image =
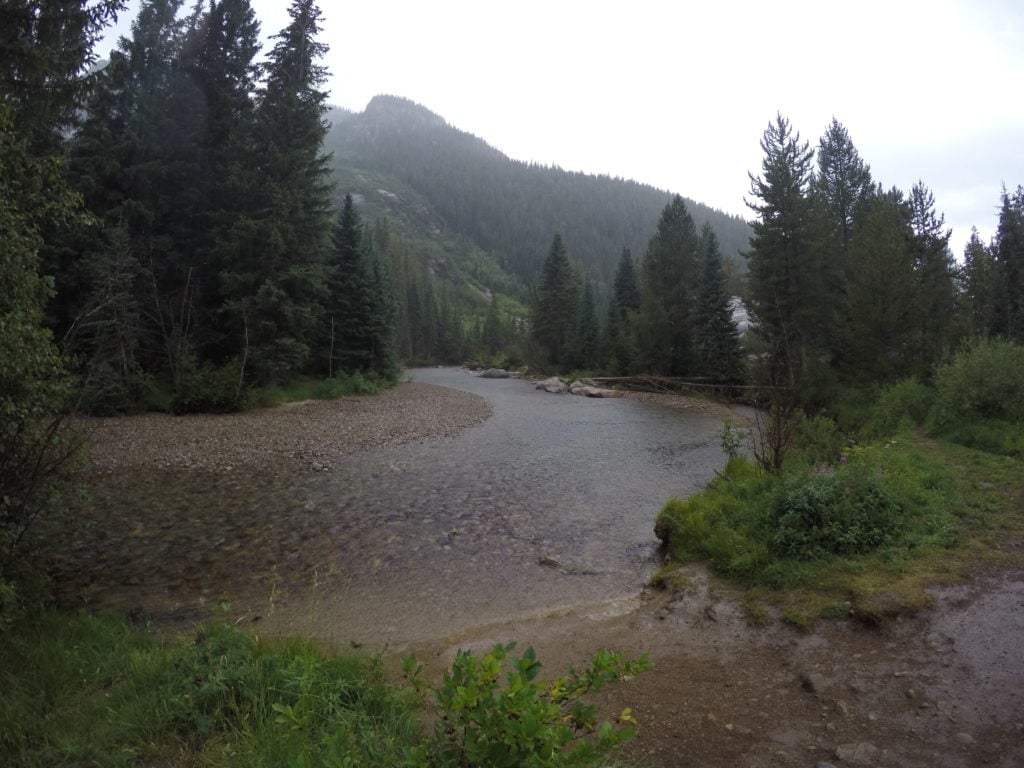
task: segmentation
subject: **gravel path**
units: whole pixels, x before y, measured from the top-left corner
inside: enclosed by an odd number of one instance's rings
[[[158,414],[85,420],[92,468],[102,470],[129,467],[183,468],[229,470],[241,467],[267,469],[328,469],[334,460],[354,452],[382,446],[391,446],[426,438],[449,437],[490,417],[491,409],[484,399],[472,394],[421,383],[403,383],[379,395],[368,397],[349,397],[328,401],[307,401],[237,414],[174,416]]]

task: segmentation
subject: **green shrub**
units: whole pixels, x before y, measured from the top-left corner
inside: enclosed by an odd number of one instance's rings
[[[249,392],[244,386],[240,386],[240,371],[238,362],[231,362],[217,368],[204,365],[191,370],[184,375],[171,402],[171,412],[179,415],[191,413],[228,413],[243,410],[249,405]]]
[[[933,389],[919,381],[915,376],[892,384],[883,391],[874,404],[868,411],[868,419],[861,432],[868,439],[887,437],[924,424],[935,400],[935,393]]]
[[[606,753],[635,736],[635,722],[629,709],[623,710],[616,726],[607,721],[598,724],[597,707],[583,702],[582,697],[625,675],[633,675],[650,667],[646,657],[630,660],[608,650],[598,653],[589,669],[546,681],[538,679],[541,665],[531,647],[519,658],[505,664],[515,644],[496,645],[479,659],[469,651],[460,651],[435,694],[441,713],[433,734],[421,744],[406,751],[405,766],[420,768],[460,768],[466,766],[486,766],[490,768],[546,768],[593,765]],[[421,690],[425,689],[419,675],[422,668],[412,656],[402,658],[406,675]],[[510,666],[503,684],[501,671]]]
[[[960,445],[999,455],[1024,458],[1024,428],[1006,421],[990,419],[980,419],[969,423],[959,423],[949,426],[944,433],[945,438]]]
[[[774,509],[774,529],[771,535],[772,548],[781,556],[803,560],[823,558],[832,555],[851,555],[871,551],[893,540],[901,526],[902,509],[900,503],[882,484],[873,471],[857,467],[844,467],[833,473],[812,475],[790,481],[780,495]]]
[[[365,375],[357,372],[352,374],[340,374],[324,380],[314,388],[312,396],[316,399],[333,399],[348,395],[371,395],[380,392],[392,383],[373,374]]]
[[[831,465],[839,460],[846,442],[846,437],[840,430],[835,421],[823,416],[817,416],[813,418],[803,418],[798,422],[795,433],[794,447],[791,452],[791,458],[811,465]]]
[[[939,370],[936,379],[936,397],[929,419],[929,425],[935,430],[942,432],[956,425],[982,419],[1005,421],[1017,425],[1024,424],[1024,346],[1005,340],[982,340],[959,353],[953,361]]]

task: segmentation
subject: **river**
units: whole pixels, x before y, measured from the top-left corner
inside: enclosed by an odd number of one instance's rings
[[[700,490],[725,461],[718,441],[722,422],[711,416],[627,399],[598,399],[547,394],[518,379],[484,379],[456,369],[417,369],[407,372],[413,381],[468,391],[486,399],[494,416],[453,436],[358,452],[332,464],[330,470],[281,476],[177,470],[112,473],[93,488],[94,517],[113,516],[95,527],[69,568],[82,576],[75,586],[90,602],[168,620],[194,620],[223,599],[232,603],[232,615],[274,631],[297,632],[340,644],[395,649],[414,643],[452,640],[494,624],[575,613],[602,617],[632,610],[657,562],[657,541],[652,533],[655,516],[667,499]]]

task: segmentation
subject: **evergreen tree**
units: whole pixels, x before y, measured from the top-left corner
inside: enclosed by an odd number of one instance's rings
[[[640,309],[641,295],[637,280],[635,266],[631,253],[628,248],[624,248],[618,265],[614,280],[613,302],[621,320],[624,319],[629,311],[636,311]]]
[[[855,228],[850,254],[856,266],[848,285],[848,312],[842,335],[843,355],[841,361],[846,378],[853,381],[879,383],[890,382],[913,372],[915,359],[914,343],[919,338],[915,323],[916,313],[915,256],[910,208],[899,189],[894,189],[887,193],[874,195],[868,202]]]
[[[757,322],[757,332],[765,341],[768,351],[767,361],[772,385],[794,387],[800,384],[815,331],[821,321],[818,307],[806,300],[820,284],[820,265],[811,249],[809,188],[813,153],[806,142],[802,142],[785,118],[779,114],[762,135],[761,146],[763,151],[762,176],[750,175],[752,200],[746,203],[757,214],[748,254],[749,307]]]
[[[569,260],[560,235],[556,233],[553,238],[549,254],[543,265],[537,299],[534,307],[532,325],[534,338],[540,347],[547,363],[559,368],[570,364],[571,344],[578,303],[578,278]]]
[[[851,268],[850,252],[856,218],[874,189],[870,169],[861,158],[844,126],[833,119],[819,143],[817,158],[817,172],[812,176],[810,188],[812,211],[810,227],[810,247],[818,266],[809,276],[818,280],[804,300],[815,306],[819,321],[810,327],[812,341],[817,352],[827,360],[833,359],[841,332],[839,326],[844,322],[845,290]]]
[[[692,372],[696,362],[694,348],[696,287],[699,275],[700,242],[694,222],[682,198],[676,195],[664,209],[641,266],[641,295],[639,323],[642,364],[646,369],[670,375],[681,375]]]
[[[326,53],[326,46],[315,41],[321,12],[311,0],[296,0],[289,10],[291,24],[277,36],[266,67],[266,87],[259,97],[254,128],[254,146],[248,168],[234,179],[249,188],[233,190],[232,196],[245,203],[244,213],[233,220],[233,251],[222,275],[226,314],[233,330],[234,350],[243,338],[248,340],[247,355],[256,380],[264,383],[291,377],[306,366],[311,354],[310,340],[326,297],[325,272],[330,230],[330,187],[326,157],[323,153],[325,93],[319,89],[326,77],[326,70],[315,62]]]
[[[701,232],[703,255],[702,273],[698,288],[696,313],[697,325],[695,343],[699,373],[720,381],[737,382],[743,379],[743,359],[737,326],[733,320],[731,308],[732,300],[726,289],[726,279],[717,239],[710,225],[706,223]]]
[[[500,352],[507,344],[507,336],[498,306],[497,294],[492,291],[487,311],[485,316],[481,333],[481,345],[485,353],[492,357]]]
[[[1024,343],[1024,187],[1018,186],[1014,193],[1010,194],[1003,190],[999,221],[993,251],[995,260],[996,288],[993,305],[991,334]]]
[[[581,293],[573,331],[571,355],[573,366],[579,368],[595,368],[599,367],[600,334],[593,288],[589,279],[584,282],[584,287]]]
[[[953,334],[956,305],[953,259],[948,244],[952,232],[944,226],[944,216],[935,212],[933,194],[920,180],[914,185],[909,196],[910,224],[913,235],[910,243],[914,259],[914,284],[913,323],[916,340],[911,343],[915,362],[912,371],[921,376],[928,376],[954,343]]]
[[[997,288],[995,280],[995,262],[990,248],[981,242],[977,229],[972,227],[971,237],[965,247],[962,273],[962,296],[966,306],[967,323],[970,334],[975,337],[986,336],[992,325],[993,301]]]

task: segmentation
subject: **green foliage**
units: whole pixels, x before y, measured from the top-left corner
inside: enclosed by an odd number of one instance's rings
[[[579,277],[569,261],[561,236],[556,233],[553,238],[548,256],[543,266],[536,302],[533,309],[532,333],[544,356],[544,363],[559,367],[573,364],[571,344],[577,316],[579,296]]]
[[[39,159],[30,156],[26,142],[12,134],[13,110],[0,102],[0,579],[18,556],[25,534],[38,516],[59,509],[67,465],[76,445],[60,416],[70,401],[70,385],[63,359],[43,321],[43,307],[51,292],[51,282],[39,274],[40,230],[44,223],[71,220],[78,213],[78,201],[63,182],[61,162],[57,158]]]
[[[435,694],[441,715],[433,733],[424,743],[407,751],[405,765],[426,768],[461,767],[514,768],[594,765],[601,756],[635,736],[635,721],[627,708],[619,715],[617,726],[607,721],[599,723],[596,707],[582,701],[582,697],[623,676],[637,674],[651,666],[645,656],[631,661],[609,650],[598,653],[588,670],[574,670],[549,682],[538,679],[541,665],[531,647],[519,658],[507,659],[515,644],[497,645],[479,658],[468,651],[460,651]],[[406,675],[422,689],[419,675],[421,668],[413,657],[403,658]],[[502,670],[510,666],[502,683]]]
[[[981,340],[957,354],[953,361],[940,368],[936,376],[936,391],[935,402],[929,420],[930,427],[938,432],[979,419],[1003,420],[1019,427],[1024,424],[1024,345],[1004,340]]]
[[[877,439],[889,436],[924,425],[935,398],[935,390],[920,381],[914,376],[894,383],[885,388],[871,407],[862,434],[869,439]]]
[[[705,560],[716,570],[752,585],[826,592],[850,563],[868,561],[894,562],[950,545],[958,528],[953,501],[966,491],[947,467],[931,458],[913,444],[891,443],[852,450],[836,465],[812,467],[802,462],[791,462],[779,473],[762,472],[753,462],[741,457],[731,459],[723,475],[713,480],[703,492],[683,500],[670,500],[658,515],[655,530],[674,561]],[[824,423],[814,431],[834,434]]]
[[[873,472],[862,467],[845,466],[832,473],[814,474],[808,477],[797,476],[784,483],[772,511],[772,548],[782,557],[790,557],[800,560],[820,559],[832,555],[851,555],[873,550],[893,540],[900,530],[902,510],[899,502],[884,486]]]
[[[695,345],[697,284],[701,270],[703,247],[693,219],[682,197],[677,195],[665,206],[641,264],[641,300],[637,324],[640,362],[646,370],[671,375],[684,375],[693,371],[696,363]]]
[[[265,642],[225,624],[205,626],[194,637],[168,642],[114,619],[49,613],[29,616],[11,628],[0,647],[0,723],[0,763],[31,768],[55,765],[119,766],[145,764],[232,766],[273,765],[328,765],[370,768],[401,763],[403,749],[416,742],[419,732],[412,693],[389,682],[380,660],[356,657],[328,657],[308,643]]]
[[[811,418],[798,417],[795,432],[795,448],[790,459],[804,462],[812,466],[817,465],[831,466],[839,461],[846,442],[846,437],[833,420],[823,416],[818,416]]]
[[[744,439],[744,434],[731,423],[726,420],[723,425],[720,435],[720,445],[722,450],[730,460],[737,458],[743,445]]]
[[[233,361],[216,368],[209,365],[201,365],[190,368],[185,374],[175,392],[170,405],[171,412],[176,414],[203,413],[228,413],[243,410],[250,405],[250,392],[242,383],[239,361]]]

